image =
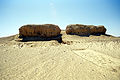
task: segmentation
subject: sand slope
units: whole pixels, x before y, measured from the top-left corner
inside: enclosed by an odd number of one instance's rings
[[[120,80],[120,38],[117,38],[109,36],[97,36],[83,37],[72,35],[66,35],[64,31],[62,31],[63,36],[62,36],[64,44],[63,43],[61,44],[56,41],[52,40],[53,41],[40,41],[34,42],[36,41],[28,42],[19,42],[15,40],[17,40],[17,36],[18,35],[7,38],[0,38],[0,80]]]

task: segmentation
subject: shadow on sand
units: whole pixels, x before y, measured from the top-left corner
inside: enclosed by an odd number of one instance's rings
[[[66,35],[76,35],[82,37],[89,37],[91,35],[79,35],[74,33],[70,33]]]
[[[102,33],[98,33],[85,35],[81,35],[70,33],[72,34],[67,34],[70,35],[76,35],[82,37],[89,37],[90,35],[97,36],[105,35],[106,36],[112,36],[107,34]]]
[[[55,40],[59,42],[57,43],[62,43],[62,34],[59,35],[55,37],[51,37],[49,38],[36,36],[32,37],[18,37],[23,39],[20,41],[22,42],[35,41],[48,41]]]

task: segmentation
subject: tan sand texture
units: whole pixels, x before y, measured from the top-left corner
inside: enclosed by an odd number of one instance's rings
[[[20,42],[18,36],[19,35],[16,35],[4,38],[0,38],[0,80],[120,80],[120,38],[109,36],[103,36],[105,35],[97,36],[82,37],[75,35],[66,35],[65,31],[61,31],[63,43],[59,43],[55,40],[47,41],[38,41]]]

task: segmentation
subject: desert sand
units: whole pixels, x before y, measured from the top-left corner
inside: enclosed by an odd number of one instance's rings
[[[120,38],[115,37],[111,36],[107,36],[103,35],[99,36],[95,36],[83,37],[75,35],[67,35],[64,30],[61,32],[62,36],[63,43],[58,43],[58,42],[54,40],[48,41],[38,41],[20,42],[17,34],[9,37],[0,38],[0,80],[120,80]]]

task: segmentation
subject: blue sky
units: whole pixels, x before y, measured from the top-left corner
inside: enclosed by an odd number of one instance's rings
[[[19,33],[18,29],[23,25],[28,24],[47,24],[45,23],[58,24],[61,29],[65,29],[67,24],[87,24],[100,25],[104,25],[107,29],[107,33],[116,36],[120,36],[120,0],[0,0],[0,37],[7,36]]]

